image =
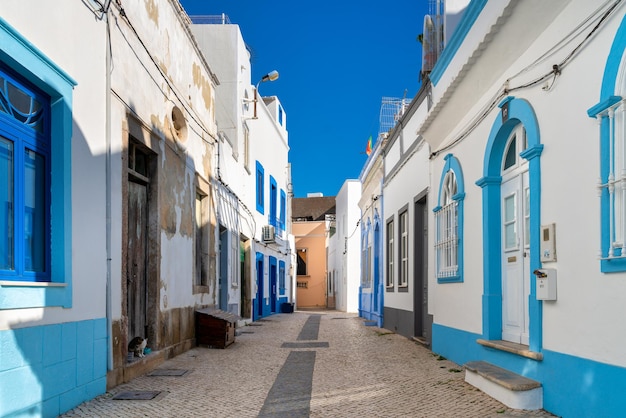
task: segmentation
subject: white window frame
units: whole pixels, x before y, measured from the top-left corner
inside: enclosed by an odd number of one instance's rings
[[[409,264],[409,220],[408,207],[399,213],[399,229],[400,243],[399,256],[400,268],[398,282],[398,288],[405,288],[408,286]]]

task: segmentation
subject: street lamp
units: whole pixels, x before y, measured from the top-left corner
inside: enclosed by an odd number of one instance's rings
[[[274,81],[278,79],[279,75],[278,71],[274,70],[273,70],[262,77],[256,85],[255,87],[254,94],[254,114],[253,119],[257,119],[257,110],[258,92],[258,88],[260,83],[270,81]]]

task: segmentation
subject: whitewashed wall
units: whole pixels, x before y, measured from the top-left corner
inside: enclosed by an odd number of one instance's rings
[[[543,348],[550,350],[622,366],[626,364],[620,348],[626,343],[626,323],[614,319],[626,316],[626,307],[618,297],[626,292],[626,273],[604,274],[600,272],[599,250],[600,221],[597,185],[599,174],[599,129],[595,121],[587,116],[587,109],[598,103],[607,55],[624,12],[610,18],[588,45],[582,48],[549,89],[544,84],[510,93],[517,98],[527,100],[536,114],[543,151],[541,155],[541,225],[556,223],[557,261],[542,266],[557,269],[557,301],[543,303]],[[482,333],[482,190],[473,183],[482,177],[485,147],[493,122],[501,116],[495,107],[471,134],[458,145],[436,157],[432,163],[432,189],[438,190],[445,155],[450,152],[459,159],[465,179],[465,278],[462,284],[437,285],[434,281],[434,259],[431,253],[431,305],[437,323],[475,333]],[[545,30],[534,39],[524,40],[528,47],[515,57],[484,56],[480,67],[500,69],[493,83],[486,83],[471,106],[446,103],[449,109],[467,108],[467,115],[474,115],[493,97],[499,87],[542,55],[594,11],[599,5],[580,0],[570,2],[560,1],[550,7],[551,18],[549,24],[538,14],[531,24],[545,26]],[[440,117],[436,124],[425,130],[425,134],[441,145],[451,142],[464,128],[469,116]],[[457,72],[461,71],[455,58],[434,92],[435,105],[443,100],[465,101],[458,96],[466,84],[479,85],[478,74],[470,73],[462,83],[456,86],[456,93],[446,92]],[[581,41],[583,35],[561,47],[548,59],[510,81],[509,87],[520,85],[551,69],[553,63],[559,62]],[[497,19],[500,5],[490,3],[477,22],[476,30],[482,32],[488,23]],[[530,7],[522,15],[533,19]],[[471,45],[474,34],[473,28],[467,36]],[[462,50],[459,58],[467,55]],[[501,42],[513,42],[510,38]]]
[[[96,20],[90,9],[81,3],[70,0],[51,2],[41,2],[34,0],[8,0],[0,3],[0,16],[36,48],[78,83],[73,91],[72,176],[72,207],[66,209],[72,213],[72,264],[68,267],[72,274],[72,309],[52,308],[22,309],[12,311],[4,310],[0,316],[0,330],[12,329],[27,326],[42,325],[100,318],[105,316],[106,271],[105,240],[105,195],[103,191],[105,182],[105,138],[104,134],[105,94],[105,25]],[[78,59],[85,51],[90,51],[90,60]],[[33,10],[37,13],[25,13],[24,10]],[[71,24],[61,24],[57,22],[71,22]]]

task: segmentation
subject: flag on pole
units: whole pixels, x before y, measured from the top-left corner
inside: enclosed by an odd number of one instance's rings
[[[366,148],[366,154],[369,156],[371,154],[372,150],[372,137],[370,136],[368,140],[368,142]]]

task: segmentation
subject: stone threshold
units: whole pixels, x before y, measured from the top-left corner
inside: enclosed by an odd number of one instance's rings
[[[528,346],[520,344],[502,340],[491,340],[477,339],[477,343],[486,347],[492,348],[498,350],[507,352],[531,359],[539,361],[543,361],[543,354],[539,352],[530,351]]]

